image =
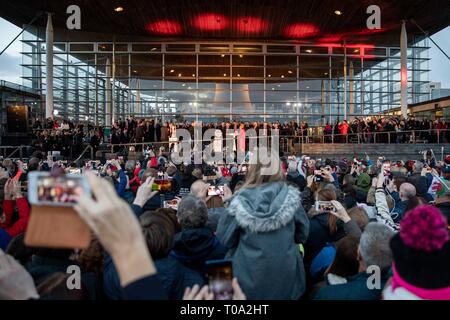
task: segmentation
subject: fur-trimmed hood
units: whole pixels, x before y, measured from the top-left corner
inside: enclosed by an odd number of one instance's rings
[[[228,208],[229,214],[234,216],[239,226],[247,228],[252,232],[267,232],[279,229],[284,226],[292,220],[301,203],[301,196],[299,190],[295,187],[282,182],[264,184],[256,188],[242,189],[233,197]]]

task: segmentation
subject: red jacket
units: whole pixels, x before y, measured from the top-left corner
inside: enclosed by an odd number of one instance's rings
[[[28,202],[26,198],[23,197],[16,200],[18,201],[8,200],[4,200],[3,205],[3,210],[5,218],[5,222],[0,224],[0,227],[4,229],[12,238],[20,234],[24,233],[27,227],[29,219],[30,208]],[[19,219],[12,225],[12,219],[15,203],[17,206],[19,215]]]

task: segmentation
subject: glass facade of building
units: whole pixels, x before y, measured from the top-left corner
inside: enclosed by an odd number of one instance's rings
[[[305,44],[242,42],[54,42],[54,108],[58,116],[77,121],[92,121],[104,125],[107,107],[111,106],[114,119],[123,118],[131,114],[140,117],[159,117],[164,119],[216,121],[225,119],[281,121],[290,120],[306,120],[312,125],[354,114],[360,115],[380,113],[400,106],[400,49],[393,47],[377,47],[365,44]],[[23,38],[23,83],[45,95],[45,42],[42,34],[25,32]],[[429,99],[428,45],[427,40],[420,40],[408,48],[408,103],[414,103]]]

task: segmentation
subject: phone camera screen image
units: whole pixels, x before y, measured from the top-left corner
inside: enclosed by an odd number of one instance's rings
[[[49,176],[38,179],[37,184],[37,196],[39,202],[66,203],[72,203],[74,204],[78,202],[79,198],[83,193],[83,188],[81,184],[81,179],[74,177],[53,177]]]
[[[220,195],[224,195],[224,186],[209,186],[208,189],[208,195],[211,196]]]
[[[207,261],[209,285],[211,291],[214,295],[214,300],[232,300],[233,296],[232,280],[233,278],[232,265],[231,261],[225,260],[220,260],[218,261]]]
[[[164,179],[155,179],[152,185],[152,191],[156,191],[163,192],[170,191],[171,187],[172,187],[172,183],[170,180]]]
[[[316,211],[321,212],[331,212],[336,211],[336,210],[332,202],[326,201],[316,201],[315,208],[316,206]]]
[[[90,193],[89,189],[89,185],[85,177],[81,175],[72,175],[72,174],[57,176],[53,176],[47,173],[39,172],[30,173],[28,182],[29,188],[29,199],[31,204],[41,205],[68,206],[74,206],[79,200],[81,195]]]

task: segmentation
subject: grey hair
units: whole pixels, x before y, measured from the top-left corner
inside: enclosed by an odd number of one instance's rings
[[[192,195],[187,195],[183,197],[178,206],[177,217],[183,230],[190,229],[200,228],[205,226],[207,222],[208,216],[208,210],[205,202],[198,198]]]
[[[134,160],[127,160],[125,164],[125,169],[126,171],[130,171],[134,170],[136,165],[136,161]]]
[[[415,173],[421,173],[422,169],[424,168],[424,164],[423,163],[419,161],[415,161],[413,167]]]
[[[391,266],[392,260],[392,253],[390,247],[390,241],[395,232],[385,225],[377,222],[370,222],[365,228],[361,236],[359,247],[360,254],[366,266],[376,265],[382,270],[384,270]]]

